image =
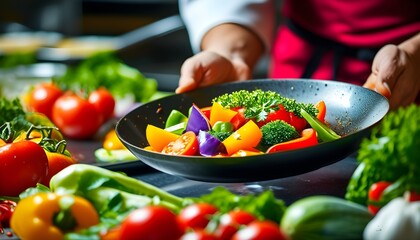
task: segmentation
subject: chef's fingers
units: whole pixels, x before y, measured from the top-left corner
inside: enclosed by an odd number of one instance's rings
[[[175,91],[177,93],[181,93],[193,90],[198,87],[203,75],[202,70],[202,69],[199,62],[194,60],[194,58],[188,58],[183,64],[181,68],[181,72],[178,87]]]
[[[382,94],[388,98],[390,98],[392,94],[392,91],[397,83],[399,77],[402,73],[404,69],[403,65],[401,62],[401,52],[396,45],[386,45],[377,53],[374,59],[372,66],[372,73],[368,80],[364,86],[374,90]]]

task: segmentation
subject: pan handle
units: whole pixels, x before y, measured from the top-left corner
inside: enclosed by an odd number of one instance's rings
[[[163,36],[168,34],[185,28],[183,21],[179,15],[175,15],[162,19],[147,25],[141,27],[129,32],[116,37],[117,51],[120,51],[142,42]]]

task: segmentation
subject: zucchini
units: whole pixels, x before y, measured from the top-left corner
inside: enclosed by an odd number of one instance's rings
[[[281,227],[285,234],[292,240],[309,239],[314,240],[319,239],[328,240],[363,239],[363,230],[374,216],[369,212],[365,206],[336,197],[330,196],[311,196],[299,200],[291,204],[286,210],[281,221]]]

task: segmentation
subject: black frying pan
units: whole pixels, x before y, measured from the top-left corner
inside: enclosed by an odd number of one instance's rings
[[[231,83],[199,89],[188,93],[171,96],[142,105],[126,115],[117,123],[116,130],[119,137],[128,149],[144,163],[156,169],[166,173],[194,180],[213,182],[248,182],[275,179],[299,174],[315,170],[343,159],[357,150],[362,139],[368,135],[370,129],[384,117],[390,108],[387,99],[375,92],[359,86],[332,81],[297,79],[269,80],[255,80]],[[284,152],[243,157],[208,158],[204,157],[170,156],[142,149],[148,145],[145,135],[146,124],[151,124],[164,128],[165,120],[173,108],[187,113],[193,102],[200,107],[210,106],[213,98],[222,94],[236,91],[241,89],[250,90],[258,89],[275,91],[284,96],[296,99],[298,102],[315,103],[321,100],[325,101],[327,108],[326,120],[331,124],[333,129],[343,137],[338,140],[319,144],[308,148]]]

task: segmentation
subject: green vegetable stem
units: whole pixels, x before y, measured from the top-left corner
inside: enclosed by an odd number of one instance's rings
[[[75,164],[66,168],[54,176],[50,182],[50,187],[53,192],[60,194],[73,194],[85,197],[93,203],[98,210],[111,209],[118,213],[124,213],[130,210],[153,203],[154,204],[165,205],[176,212],[180,210],[182,206],[182,198],[177,197],[154,186],[120,173],[91,165],[83,164]],[[116,210],[115,206],[121,207]]]
[[[319,139],[324,142],[332,141],[340,138],[341,137],[330,128],[315,117],[312,116],[303,109],[301,109],[301,114],[306,121],[310,124],[312,128],[316,130]]]

